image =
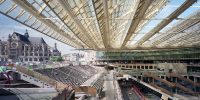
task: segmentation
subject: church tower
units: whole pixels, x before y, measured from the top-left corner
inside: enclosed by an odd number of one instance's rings
[[[54,46],[54,50],[57,50],[57,43],[55,43]]]
[[[24,35],[26,38],[29,38],[29,35],[27,29],[26,30],[26,31]]]

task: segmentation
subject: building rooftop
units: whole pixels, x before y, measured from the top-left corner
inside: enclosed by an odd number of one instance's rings
[[[27,39],[30,39],[28,40],[32,42],[30,43],[38,44],[42,43],[45,44],[46,44],[46,43],[42,37],[30,37]]]
[[[28,37],[30,36],[26,37],[25,35],[20,34],[16,32],[12,33],[17,35],[16,36],[20,39],[18,40],[22,41],[26,43],[37,44],[46,44],[46,43],[42,37]],[[28,33],[27,32],[27,34],[28,34]]]
[[[29,43],[30,41],[28,38],[23,35],[16,32],[12,33],[17,35],[16,36],[20,39],[19,40],[24,42],[26,43]]]

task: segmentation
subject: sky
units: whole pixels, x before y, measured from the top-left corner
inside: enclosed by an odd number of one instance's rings
[[[60,52],[61,50],[62,55],[65,54],[77,52],[78,51],[74,50],[75,48],[69,46],[63,43],[49,37],[41,33],[34,30],[19,23],[1,14],[0,15],[0,39],[3,40],[7,40],[8,35],[14,33],[12,32],[17,32],[21,34],[24,34],[27,28],[30,37],[43,37],[46,42],[50,47],[54,47],[54,43],[57,43],[57,47]]]

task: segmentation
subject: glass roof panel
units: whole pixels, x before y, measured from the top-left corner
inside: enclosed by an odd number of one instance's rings
[[[161,10],[154,18],[157,19],[163,19],[167,17],[168,16],[179,7],[186,1],[184,0],[169,0],[169,3],[162,9]]]
[[[199,1],[196,1],[198,2],[194,4],[194,5],[190,7],[180,15],[177,17],[182,19],[180,19],[174,20],[164,28],[160,31],[163,32],[163,35],[161,35],[162,38],[162,36],[164,37],[165,36],[165,32],[169,31],[172,28],[177,27],[178,24],[176,23],[180,23],[184,21],[186,22],[190,22],[190,20],[192,24],[192,20],[187,18],[191,17],[189,16],[193,16],[198,13],[199,13],[200,9],[198,5],[200,5]],[[183,41],[185,41],[189,38],[187,37],[193,38],[191,37],[196,36],[195,34],[193,35],[194,34],[190,32],[195,32],[195,26],[197,25],[195,25],[191,27],[189,27],[189,23],[188,25],[185,26],[190,28],[186,28],[186,30],[182,31],[185,33],[175,33],[175,35],[174,35],[170,38],[159,45],[157,46],[164,46],[168,45],[167,46],[171,45],[174,46],[182,45],[186,45],[188,44],[183,44],[187,42],[180,43]],[[157,40],[161,38],[157,37]],[[196,19],[194,20],[199,20],[197,19]],[[155,38],[154,42],[156,40]],[[183,26],[182,28],[184,28]],[[170,34],[169,32],[168,34]]]
[[[167,30],[168,30],[173,27],[176,26],[177,22],[181,21],[179,20],[174,20],[166,26],[161,30],[160,29],[160,33],[162,33],[166,31]]]
[[[156,28],[156,26],[164,20],[179,7],[186,1],[184,0],[171,0],[167,1],[170,2],[160,10],[156,15],[156,16],[149,20],[147,24],[137,33],[135,34],[139,34],[143,33],[143,35],[139,35],[140,36],[136,35],[136,37],[132,40],[138,40],[142,39],[143,36],[146,36],[144,35],[149,33],[147,32],[149,32],[155,28]],[[175,24],[175,23],[179,21],[176,20],[173,20],[173,21],[162,29],[161,30],[160,32],[164,32],[162,31],[165,30],[169,28]],[[146,44],[149,42],[144,43]],[[156,36],[151,36],[154,37]],[[150,39],[152,39],[151,37]]]
[[[161,12],[160,10],[155,17],[150,20],[149,21],[143,28],[140,32],[139,30],[139,33],[147,33],[148,32],[157,26],[160,22],[174,11],[177,9],[175,8],[177,8],[183,3],[184,3],[185,0],[179,0],[181,1],[173,0],[169,0],[169,2],[162,10],[161,8]]]
[[[146,34],[137,34],[133,40],[134,41],[139,40]]]
[[[162,21],[163,20],[152,20],[148,22],[149,23],[145,25],[141,31],[138,32],[140,33],[145,33],[145,34],[154,28],[156,28],[154,27]]]
[[[184,3],[189,0],[153,0],[151,4],[147,7],[140,5],[139,9],[137,4],[146,4],[139,0],[105,0],[105,2],[101,0],[36,0],[18,0],[20,3],[7,0],[0,5],[0,11],[13,18],[35,29],[39,29],[37,30],[55,37],[55,38],[65,40],[59,36],[63,32],[74,39],[77,43],[77,41],[84,45],[88,45],[89,49],[95,47],[104,49],[109,46],[113,49],[121,48],[122,44],[127,47],[133,47],[132,45],[140,47],[153,47],[158,45],[166,46],[170,44],[179,45],[184,45],[194,39],[196,44],[198,41],[198,34],[189,34],[192,29],[193,33],[196,29],[191,27],[196,25],[189,24],[197,22],[193,21],[187,17],[198,13],[200,10],[200,0],[195,3],[190,7],[181,14],[176,18],[171,21],[167,17],[173,13],[178,8]],[[137,15],[142,16],[139,20],[133,19]],[[142,14],[135,11],[140,11],[146,10],[147,11]],[[161,22],[163,23],[162,27],[157,27]],[[27,6],[26,1],[31,4]],[[132,37],[127,39],[126,35]],[[186,36],[191,37],[191,39],[187,39]],[[199,16],[194,20],[199,20]],[[178,28],[177,23],[181,23]],[[127,43],[123,44],[125,39]],[[90,48],[89,45],[93,45]],[[35,10],[33,12],[30,10]],[[128,31],[130,33],[127,35]],[[176,44],[173,42],[177,42]],[[139,45],[135,45],[135,43]]]
[[[0,10],[5,13],[6,12],[10,9],[8,8],[11,8],[13,3],[11,2],[13,1],[7,0],[2,4],[1,3]]]
[[[200,0],[197,0],[197,2],[195,4],[190,7],[180,15],[179,14],[178,18],[185,18],[196,13],[196,12],[200,11]]]

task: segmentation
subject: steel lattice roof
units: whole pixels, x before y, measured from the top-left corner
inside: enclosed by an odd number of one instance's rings
[[[137,50],[166,49],[176,48],[195,47],[199,47],[200,38],[200,1],[196,0],[0,0],[0,13],[29,27],[53,38],[78,49],[88,49],[108,51],[111,50]]]

